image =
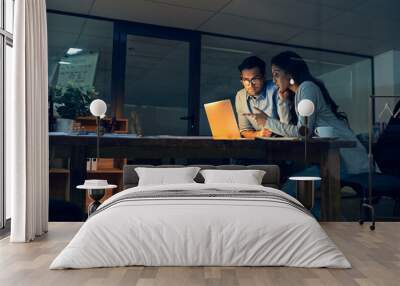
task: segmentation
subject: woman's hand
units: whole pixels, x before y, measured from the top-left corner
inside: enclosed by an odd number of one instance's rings
[[[256,107],[253,108],[258,112],[256,113],[243,113],[244,116],[249,116],[256,120],[256,121],[258,125],[263,127],[266,124],[268,117],[266,113]]]
[[[287,90],[282,91],[280,88],[278,91],[279,96],[282,101],[286,101],[289,96],[290,92]]]

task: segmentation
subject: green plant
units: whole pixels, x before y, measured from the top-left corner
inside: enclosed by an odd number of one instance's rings
[[[56,110],[60,117],[68,119],[74,119],[80,116],[86,116],[90,115],[89,107],[91,102],[96,98],[98,94],[93,87],[80,87],[72,85],[68,85],[64,87],[55,86],[57,87],[50,87],[49,91],[53,101],[56,105]]]

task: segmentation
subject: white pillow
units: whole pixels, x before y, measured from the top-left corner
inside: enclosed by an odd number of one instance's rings
[[[194,179],[201,168],[197,167],[193,167],[171,168],[154,168],[138,167],[134,169],[137,173],[139,178],[138,186],[158,185],[173,184],[195,183]]]
[[[211,170],[203,170],[200,172],[204,178],[206,184],[211,183],[229,183],[242,184],[257,185],[261,185],[263,177],[266,172],[261,170],[215,170],[209,169]]]

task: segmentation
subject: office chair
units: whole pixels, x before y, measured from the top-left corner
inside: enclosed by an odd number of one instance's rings
[[[390,197],[395,201],[395,205],[393,211],[393,216],[400,215],[400,177],[381,173],[375,173],[377,172],[371,174],[372,184],[372,191],[371,198],[372,204],[377,204],[382,197]],[[365,220],[363,204],[368,204],[369,202],[368,186],[369,174],[367,173],[362,173],[360,174],[348,176],[340,181],[342,187],[346,186],[350,187],[357,193],[357,197],[361,198],[360,207],[360,216],[359,223],[363,224]],[[371,216],[372,224],[370,227],[371,231],[375,229],[375,212],[373,208],[371,210]]]
[[[341,187],[348,186],[355,190],[358,197],[362,198],[360,210],[360,224],[364,224],[364,211],[367,206],[371,211],[371,216],[372,224],[370,227],[371,231],[375,229],[375,212],[372,204],[376,204],[383,196],[392,198],[395,202],[393,212],[393,216],[400,216],[400,127],[400,117],[393,116],[388,123],[387,127],[378,139],[378,141],[372,149],[374,161],[379,167],[382,173],[372,172],[369,178],[369,173],[365,173],[349,176],[341,180]],[[365,147],[368,140],[365,137],[357,136],[360,141]],[[371,202],[368,197],[369,183],[371,179]],[[400,101],[394,109],[394,115],[400,108]]]

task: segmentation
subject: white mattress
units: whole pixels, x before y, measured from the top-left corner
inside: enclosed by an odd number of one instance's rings
[[[50,269],[106,267],[136,265],[158,266],[279,266],[348,268],[352,266],[312,216],[288,204],[254,198],[237,198],[233,197],[219,198],[210,197],[158,198],[135,200],[127,200],[116,203],[117,199],[135,192],[177,190],[202,190],[212,188],[220,190],[264,190],[298,203],[295,199],[276,189],[258,186],[231,184],[182,184],[132,188],[116,194],[99,207],[103,210],[88,219],[72,240],[50,265]]]

